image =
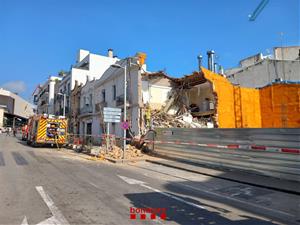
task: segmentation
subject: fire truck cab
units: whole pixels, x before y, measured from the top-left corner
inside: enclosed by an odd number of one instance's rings
[[[61,116],[57,116],[45,114],[41,115],[35,115],[29,118],[27,126],[26,137],[27,144],[30,145],[36,146],[37,145],[43,145],[52,144],[50,145],[56,144],[61,145],[66,144],[67,138],[67,119]]]

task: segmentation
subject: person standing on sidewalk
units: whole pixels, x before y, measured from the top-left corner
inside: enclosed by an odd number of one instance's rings
[[[6,132],[6,136],[10,136],[10,129],[11,128],[7,127]]]

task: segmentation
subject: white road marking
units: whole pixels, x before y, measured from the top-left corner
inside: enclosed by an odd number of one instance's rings
[[[238,188],[237,192],[234,193],[230,195],[231,197],[240,196],[242,194],[250,196],[252,196],[251,189],[250,187],[245,187],[247,188]]]
[[[194,207],[201,209],[206,209],[203,206],[189,202],[183,199],[172,195],[159,190],[151,187],[147,185],[146,184],[145,182],[137,180],[123,176],[118,175],[119,177],[127,183],[130,184],[136,184],[153,191],[161,194],[168,197],[178,201]]]
[[[271,211],[280,214],[292,217],[296,217],[294,215],[277,210],[269,208],[259,205],[248,202],[243,201],[236,198],[232,198],[228,196],[223,195],[213,192],[201,189],[196,188],[192,186],[179,183],[178,184],[198,191],[207,193],[211,195],[214,195],[218,197],[227,199],[233,201],[241,203],[247,205],[257,208],[262,208],[260,209]]]
[[[144,187],[156,192],[171,198],[178,201],[189,205],[200,209],[204,209],[206,208],[202,206],[194,203],[189,202],[183,199],[172,195],[159,190],[151,187],[145,184],[140,184],[140,186]]]
[[[25,216],[21,224],[22,225],[28,225],[27,218],[26,216]]]
[[[279,214],[287,216],[294,218],[295,218],[295,215],[290,214],[285,212],[274,209],[273,209],[256,204],[240,200],[236,198],[233,198],[229,196],[224,196],[226,195],[219,194],[215,192],[209,191],[202,189],[196,188],[192,186],[180,183],[179,181],[178,184],[179,185],[180,185],[194,190],[206,193],[212,195],[222,198],[229,199],[227,200],[233,201],[247,205],[255,208],[259,208],[263,210],[265,210]],[[167,173],[163,173],[166,175],[173,176],[173,177],[175,176]],[[156,171],[152,170],[157,173],[162,173],[157,171]],[[138,168],[142,168],[144,169],[146,168],[140,167]],[[182,179],[181,177],[180,179]],[[300,204],[299,205],[300,207]]]
[[[46,204],[51,212],[53,216],[44,221],[43,221],[38,225],[51,224],[68,225],[70,225],[69,224],[63,215],[55,205],[51,198],[49,196],[44,190],[42,186],[37,186],[36,189],[39,193]]]
[[[91,182],[89,182],[90,185],[96,188],[99,188],[97,185]]]
[[[55,205],[51,198],[49,196],[44,190],[43,187],[39,186],[37,186],[36,189],[39,193],[46,204],[51,212],[53,216],[37,224],[38,225],[69,225],[69,224],[62,214]],[[21,224],[22,225],[29,225],[27,219],[27,217],[25,216]]]
[[[43,221],[36,225],[61,225],[63,224],[58,221],[57,220],[54,216],[51,217]]]
[[[130,184],[137,184],[142,185],[140,184],[145,184],[145,182],[130,178],[124,176],[118,175],[118,177],[119,177],[127,183]]]

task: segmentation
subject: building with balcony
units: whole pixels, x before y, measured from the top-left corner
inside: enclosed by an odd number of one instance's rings
[[[145,61],[141,57],[142,53],[138,53],[136,56],[127,58],[120,60],[108,67],[101,77],[97,79],[87,76],[84,84],[77,81],[71,93],[71,99],[72,111],[70,131],[75,134],[99,136],[106,132],[107,124],[103,120],[103,107],[121,108],[123,118],[124,100],[124,68],[126,65],[127,73],[126,77],[127,87],[126,91],[127,97],[126,105],[127,109],[127,116],[126,118],[130,125],[130,129],[134,135],[139,135],[143,133],[145,126],[145,122],[144,118],[146,105],[150,105],[152,109],[160,109],[165,103],[169,97],[169,94],[172,88],[168,77],[161,76],[156,73],[152,73],[146,72],[146,64],[141,65],[141,61]],[[110,133],[119,136],[124,135],[120,123],[109,123],[110,129]],[[99,143],[102,139],[93,139],[93,143]]]
[[[60,81],[62,80],[62,77],[54,76],[50,76],[44,84],[38,86],[33,95],[34,95],[34,101],[37,106],[37,113],[40,114],[46,113],[47,114],[56,114],[55,105],[55,101],[56,95]]]
[[[121,120],[124,121],[124,68],[126,65],[126,81],[127,85],[126,94],[127,98],[126,104],[127,114],[126,119],[129,124],[132,135],[141,135],[145,129],[145,122],[144,117],[147,104],[153,109],[159,109],[164,105],[168,98],[171,90],[171,83],[167,77],[157,76],[155,72],[154,74],[146,72],[146,64],[144,64],[145,58],[141,58],[142,53],[138,53],[133,57],[126,58],[115,63],[120,66],[112,66],[106,70],[102,77],[94,82],[94,93],[93,95],[95,107],[92,120],[93,124],[92,134],[96,135],[100,135],[106,132],[107,124],[103,120],[103,107],[121,108],[122,112]],[[120,123],[109,123],[110,133],[119,137],[123,135],[123,130]]]
[[[79,121],[80,111],[80,98],[81,94],[82,84],[78,85],[78,84],[77,80],[73,89],[71,92],[71,99],[70,97],[72,112],[71,110],[71,114],[69,122],[70,127],[69,128],[69,132],[76,135],[80,133],[79,129],[80,125]]]
[[[71,110],[71,92],[74,88],[77,81],[79,85],[84,85],[88,80],[99,79],[106,70],[119,59],[113,56],[113,50],[111,49],[108,50],[108,55],[106,56],[95,54],[90,52],[86,50],[80,49],[78,52],[76,62],[71,68],[69,72],[65,73],[61,82],[60,83],[58,91],[66,95],[66,101],[65,105],[66,109],[65,109],[67,116],[70,116]],[[57,105],[58,103],[59,113],[63,110],[63,98],[58,98]]]
[[[79,112],[78,116],[79,122],[79,128],[80,126],[79,133],[82,134],[86,134],[90,135],[93,133],[95,133],[99,126],[93,119],[93,116],[95,112],[94,91],[94,89],[95,79],[91,80],[87,80],[87,82],[82,86],[80,95],[79,108]]]

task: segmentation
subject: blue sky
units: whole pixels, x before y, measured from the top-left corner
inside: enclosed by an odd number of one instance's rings
[[[152,71],[165,69],[168,74],[176,77],[188,74],[197,69],[197,54],[202,53],[205,57],[207,49],[214,49],[218,56],[218,61],[226,68],[235,67],[241,58],[261,52],[267,54],[275,46],[281,46],[280,32],[284,32],[283,39],[284,45],[299,45],[299,11],[300,5],[299,0],[271,0],[263,11],[254,22],[248,22],[248,16],[262,0],[150,0],[146,1],[136,0],[31,0],[24,1],[6,0],[0,0],[0,61],[1,67],[0,86],[18,90],[23,97],[28,98],[38,83],[42,82],[50,75],[55,75],[61,69],[68,70],[75,61],[76,55],[79,48],[87,49],[94,53],[106,54],[108,48],[113,48],[116,55],[122,58],[134,54],[139,51],[146,52],[148,69]]]

